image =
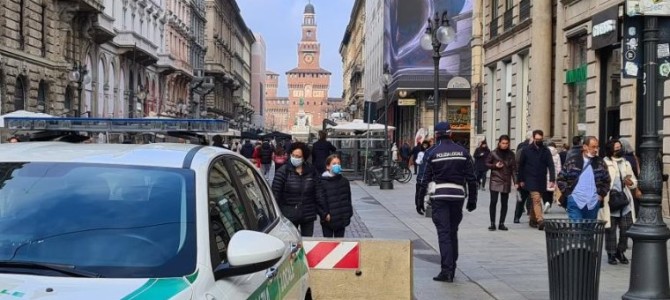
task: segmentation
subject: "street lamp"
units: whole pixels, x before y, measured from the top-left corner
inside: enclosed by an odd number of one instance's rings
[[[644,68],[646,92],[637,101],[642,101],[643,131],[640,148],[641,159],[639,187],[643,195],[640,201],[640,210],[635,224],[631,226],[627,233],[633,240],[629,290],[623,295],[622,299],[670,299],[670,291],[668,274],[667,241],[670,237],[670,231],[663,220],[661,205],[663,182],[662,178],[661,145],[659,141],[656,112],[656,102],[658,98],[657,79],[658,79],[657,50],[659,35],[658,17],[645,15],[644,20],[643,40],[644,50]]]
[[[392,179],[390,178],[391,156],[389,144],[388,132],[389,114],[389,105],[391,100],[388,94],[388,85],[392,82],[392,77],[388,69],[388,65],[384,65],[383,82],[383,93],[385,100],[385,111],[384,134],[384,145],[385,149],[384,154],[384,160],[382,164],[383,171],[382,176],[380,183],[380,189],[385,190],[394,188]]]
[[[75,62],[72,71],[68,74],[68,78],[71,82],[75,82],[79,85],[77,86],[78,96],[78,109],[75,115],[76,117],[80,117],[83,110],[83,103],[82,99],[83,85],[89,84],[91,82],[91,78],[88,74],[87,65]]]
[[[440,103],[439,90],[439,63],[441,56],[440,52],[442,45],[446,45],[454,40],[456,35],[455,31],[449,24],[447,16],[447,12],[446,9],[441,15],[441,19],[436,11],[433,21],[429,17],[427,27],[424,36],[422,36],[420,41],[421,47],[425,50],[433,50],[434,72],[434,93],[433,97],[434,101],[434,125],[437,125],[439,121]]]

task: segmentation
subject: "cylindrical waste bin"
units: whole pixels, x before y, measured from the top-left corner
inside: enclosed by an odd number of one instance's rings
[[[605,222],[597,220],[544,219],[546,237],[550,300],[556,300],[569,299],[598,300],[601,257]]]

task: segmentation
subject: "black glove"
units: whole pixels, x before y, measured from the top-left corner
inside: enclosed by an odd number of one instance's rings
[[[424,215],[425,210],[424,205],[419,205],[421,206],[417,206],[416,209],[417,213],[420,215]]]
[[[476,208],[476,202],[474,201],[468,201],[466,205],[466,208],[468,212],[471,212],[475,210]]]

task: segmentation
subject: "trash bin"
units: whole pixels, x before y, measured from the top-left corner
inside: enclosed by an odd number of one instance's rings
[[[546,237],[550,300],[556,300],[569,299],[594,300],[598,299],[601,258],[605,222],[597,220],[544,219]]]

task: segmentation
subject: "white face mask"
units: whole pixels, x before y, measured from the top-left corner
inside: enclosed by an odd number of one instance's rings
[[[294,167],[298,167],[302,165],[303,163],[303,159],[301,158],[297,158],[291,157],[290,159],[291,163]]]

